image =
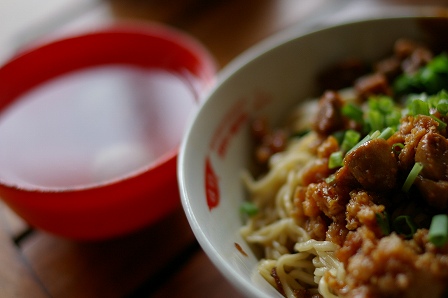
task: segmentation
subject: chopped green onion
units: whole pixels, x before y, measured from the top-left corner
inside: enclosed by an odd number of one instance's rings
[[[401,215],[396,218],[393,223],[394,230],[399,234],[400,234],[404,235],[406,239],[412,238],[412,237],[415,233],[417,229],[416,225],[408,215]]]
[[[417,100],[418,99],[426,102],[430,102],[430,97],[425,93],[415,94],[417,93],[411,93],[413,94],[409,94],[407,98],[406,106],[410,105],[413,100]]]
[[[400,153],[403,148],[404,148],[404,144],[400,143],[394,143],[392,146],[392,151],[396,153]]]
[[[429,92],[432,94],[438,92],[440,87],[444,85],[444,78],[441,77],[437,72],[430,68],[423,68],[420,72],[420,77],[421,83],[425,88]]]
[[[448,216],[445,214],[441,214],[433,216],[430,227],[429,232],[429,241],[438,247],[444,246],[448,241]]]
[[[336,139],[339,145],[342,144],[344,138],[345,132],[346,131],[340,130],[342,131],[337,131],[332,134]]]
[[[379,110],[383,112],[383,114],[389,114],[394,108],[394,102],[391,97],[385,96],[381,96],[378,101],[379,103]]]
[[[370,96],[367,103],[370,110],[376,110],[384,114],[390,113],[395,107],[395,105],[394,101],[391,97],[383,95]]]
[[[374,132],[370,134],[370,140],[372,140],[378,138],[381,134],[379,130],[378,130],[374,131]]]
[[[378,110],[383,114],[388,114],[392,112],[394,108],[394,103],[393,99],[387,96],[379,96],[377,99],[378,104],[377,105],[377,110]]]
[[[347,130],[345,133],[341,146],[341,151],[346,152],[356,145],[359,141],[360,137],[360,133],[356,131],[352,130]]]
[[[347,154],[348,154],[355,150],[365,143],[369,141],[377,138],[381,135],[380,131],[377,130],[372,133],[367,135],[360,141],[347,152]]]
[[[369,110],[367,113],[368,122],[370,126],[370,130],[373,131],[378,130],[382,130],[384,126],[384,116],[377,110]]]
[[[416,116],[417,115],[425,115],[429,116],[430,112],[430,108],[429,103],[421,99],[413,99],[408,105],[408,107],[410,115]]]
[[[447,53],[444,52],[435,57],[427,64],[427,68],[439,73],[447,73],[448,71],[448,58]]]
[[[353,151],[355,150],[363,144],[369,141],[370,139],[371,141],[371,137],[370,135],[366,135],[365,137],[349,150],[347,153],[348,154]]]
[[[381,232],[384,234],[382,235],[389,235],[390,233],[390,228],[388,216],[386,212],[382,212],[384,213],[375,213],[377,223],[380,228]]]
[[[400,124],[401,116],[402,118],[401,111],[398,109],[391,111],[390,113],[385,115],[385,125],[388,127],[398,127]]]
[[[380,109],[379,98],[380,97],[374,96],[370,96],[367,102],[369,111],[370,110],[378,110]]]
[[[416,73],[410,74],[405,73],[397,77],[397,78],[393,83],[394,90],[396,95],[400,95],[412,93],[419,93],[424,92],[432,95],[440,92],[440,90],[448,88],[448,57],[447,53],[442,53],[435,57],[423,67],[419,69]]]
[[[384,129],[378,137],[379,138],[385,139],[386,140],[393,135],[394,132],[392,128],[390,127],[386,127],[388,128]]]
[[[327,184],[331,184],[335,181],[336,177],[336,175],[334,174],[332,174],[326,178],[325,181]]]
[[[404,95],[404,94],[420,92],[424,89],[421,85],[420,79],[419,79],[418,75],[409,75],[405,73],[404,73],[400,75],[394,80],[393,85],[394,93],[398,95]]]
[[[447,83],[448,59],[446,53],[444,53],[435,57],[419,72],[420,76],[421,83],[430,94],[434,94],[438,92],[442,89],[447,87]]]
[[[240,211],[245,214],[251,217],[257,214],[259,210],[257,206],[254,203],[250,202],[246,202],[248,201],[244,202],[243,202],[240,207]]]
[[[381,131],[388,127],[392,128],[396,127],[400,124],[401,114],[401,110],[391,97],[385,96],[373,96],[368,99],[368,110],[366,111],[365,120],[367,131],[374,131],[378,130]]]
[[[448,99],[443,99],[439,100],[436,106],[437,111],[444,115],[446,115],[448,112]]]
[[[361,108],[351,103],[348,103],[342,107],[341,111],[343,115],[357,122],[358,123],[363,123],[363,112]]]
[[[337,151],[335,152],[334,152],[330,155],[328,165],[329,169],[333,169],[339,167],[341,167],[343,164],[343,152],[341,151]]]
[[[439,126],[438,125],[438,130],[442,130],[446,128],[447,124],[438,118],[433,115],[431,115],[431,118],[437,122],[438,122]]]
[[[416,162],[411,170],[404,183],[402,187],[402,190],[406,192],[408,191],[423,168],[423,167],[422,163],[418,162]]]
[[[444,89],[442,89],[437,95],[437,97],[439,101],[444,100],[448,100],[448,91],[447,91]]]

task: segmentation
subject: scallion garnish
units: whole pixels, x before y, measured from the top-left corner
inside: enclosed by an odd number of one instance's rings
[[[445,214],[441,214],[433,216],[430,227],[429,232],[429,241],[438,247],[444,246],[448,241],[448,216]]]
[[[438,124],[438,130],[442,130],[446,128],[447,124],[438,118],[433,115],[430,116],[430,117],[437,122],[438,122],[439,126]]]
[[[339,167],[341,167],[343,164],[343,158],[344,156],[342,151],[336,151],[331,154],[329,158],[328,165],[329,169],[333,169]]]
[[[363,112],[361,108],[351,103],[348,103],[342,107],[341,112],[343,115],[353,120],[358,123],[363,123]]]
[[[417,228],[410,216],[406,215],[401,215],[396,218],[393,222],[394,231],[398,233],[399,234],[404,235],[406,239],[412,238],[417,229]]]
[[[388,216],[386,212],[382,212],[384,213],[375,213],[377,223],[380,228],[380,229],[384,236],[385,235],[389,235],[390,233],[390,229],[389,220]]]
[[[383,114],[387,114],[391,113],[394,109],[395,104],[392,98],[387,96],[378,96],[377,101],[377,110],[381,111]]]
[[[326,178],[325,181],[327,184],[331,184],[335,181],[336,177],[336,175],[334,174],[332,174]]]
[[[385,128],[383,131],[382,131],[378,137],[379,138],[385,139],[386,140],[394,134],[394,130],[390,127]]]
[[[448,99],[440,99],[437,103],[436,108],[438,112],[444,115],[446,115],[448,112]]]
[[[402,117],[401,111],[398,109],[391,111],[390,113],[385,115],[385,125],[388,127],[392,127],[396,128],[399,126],[401,117]]]
[[[383,115],[377,110],[369,110],[367,113],[368,121],[370,125],[370,130],[373,131],[378,130],[382,130],[385,124]]]
[[[430,114],[430,108],[429,103],[421,99],[414,99],[408,104],[409,114],[413,116],[420,115],[424,115],[429,116]]]
[[[356,145],[359,141],[360,137],[360,133],[356,131],[352,130],[347,130],[344,135],[343,142],[342,140],[341,147],[341,151],[346,152],[348,151]]]
[[[347,153],[348,154],[355,150],[363,144],[369,141],[370,139],[371,141],[371,137],[370,135],[366,135],[365,137],[349,150]]]
[[[404,183],[402,187],[402,190],[406,192],[408,191],[423,168],[423,167],[422,163],[418,162],[416,162],[411,170]]]
[[[342,144],[345,134],[346,133],[342,130],[338,131],[337,131],[332,134],[333,137],[337,140],[338,144]]]
[[[438,129],[441,130],[445,129],[447,127],[447,123],[443,121],[435,115],[435,111],[439,112],[442,115],[446,115],[448,112],[448,94],[445,90],[441,90],[441,91],[434,95],[429,96],[425,93],[419,94],[412,94],[408,96],[407,101],[407,106],[408,114],[412,116],[423,115],[430,116],[434,120],[438,122]]]
[[[375,131],[370,134],[370,140],[372,140],[378,138],[381,134],[382,133],[378,130]]]
[[[257,214],[259,210],[257,206],[252,202],[251,202],[246,201],[242,203],[240,207],[240,211],[244,214],[245,214],[251,217]]]
[[[402,95],[412,93],[420,93],[424,92],[430,95],[436,94],[438,92],[443,89],[448,89],[448,56],[445,52],[435,57],[423,67],[419,69],[416,73],[409,74],[405,73],[397,77],[393,84],[395,94]]]
[[[385,96],[373,96],[368,99],[368,109],[365,116],[365,122],[367,130],[371,132],[376,130],[381,131],[388,127],[395,128],[399,126],[401,117],[401,110],[391,97]]]
[[[400,153],[403,148],[404,148],[404,144],[400,143],[394,143],[392,146],[392,151],[396,153]]]

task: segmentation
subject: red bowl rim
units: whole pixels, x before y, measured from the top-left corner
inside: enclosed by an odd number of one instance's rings
[[[8,75],[17,64],[32,61],[37,57],[41,57],[45,51],[51,51],[57,48],[82,43],[86,44],[87,39],[97,39],[101,37],[108,38],[109,42],[113,42],[111,37],[122,37],[148,39],[159,39],[168,42],[191,55],[197,63],[194,75],[199,79],[200,86],[194,86],[197,100],[201,100],[201,93],[211,87],[215,80],[217,65],[213,57],[205,47],[197,40],[184,32],[168,26],[155,23],[122,22],[107,25],[61,38],[34,44],[21,51],[0,67],[0,79]],[[134,179],[158,169],[171,162],[176,162],[179,146],[167,152],[148,165],[121,177],[99,183],[63,188],[39,188],[25,187],[0,180],[0,188],[28,194],[27,198],[32,199],[34,194],[52,194],[51,197],[58,197],[65,193],[84,193],[94,189],[115,187],[121,183]],[[50,80],[58,75],[63,74],[69,71],[95,65],[114,63],[111,59],[109,63],[101,59],[97,61],[82,61],[85,57],[80,56],[80,60],[74,62],[63,70],[58,70],[54,73],[47,74],[42,78],[29,83],[25,88],[19,86],[17,90],[10,90],[13,94],[0,95],[0,112],[16,100],[20,95],[41,83]],[[138,61],[132,61],[129,63],[138,65]],[[5,87],[0,84],[0,90]],[[172,177],[176,177],[175,171]]]

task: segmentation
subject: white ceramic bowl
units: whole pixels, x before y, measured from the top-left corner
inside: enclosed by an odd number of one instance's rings
[[[270,39],[245,53],[221,72],[216,86],[209,94],[193,120],[184,138],[178,161],[178,172],[183,206],[193,230],[201,246],[216,266],[231,283],[248,297],[282,297],[279,293],[260,277],[255,269],[257,258],[240,235],[239,230],[243,223],[239,210],[240,204],[245,198],[245,192],[240,174],[249,164],[250,151],[252,147],[249,134],[249,119],[262,115],[266,115],[275,126],[287,113],[289,109],[304,99],[319,95],[316,84],[317,73],[343,58],[355,56],[371,61],[382,57],[391,52],[394,41],[401,36],[421,40],[431,35],[427,28],[440,28],[429,26],[428,20],[408,17],[363,20],[339,25],[304,34],[296,31],[292,31]],[[238,249],[238,244],[247,256]]]

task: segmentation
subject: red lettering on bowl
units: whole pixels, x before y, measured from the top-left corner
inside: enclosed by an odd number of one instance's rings
[[[213,168],[209,157],[207,157],[205,163],[205,188],[207,204],[210,210],[211,210],[219,205],[220,198],[219,189],[218,178]]]
[[[246,103],[246,100],[247,99],[243,98],[239,100],[227,111],[223,117],[214,133],[210,147],[212,150],[216,150],[219,145],[220,141],[220,139],[222,139],[224,134],[225,134],[229,124],[233,118],[235,114],[236,114],[243,109]]]
[[[234,119],[230,122],[230,126],[223,138],[218,149],[218,155],[222,158],[224,159],[226,154],[230,139],[234,137],[234,135],[236,135],[240,129],[242,125],[248,121],[248,116],[247,112],[243,111],[241,111],[237,114],[236,114]]]

